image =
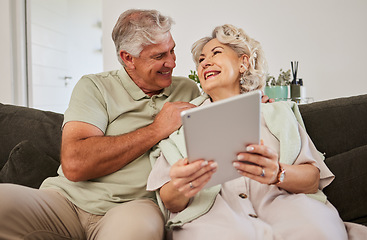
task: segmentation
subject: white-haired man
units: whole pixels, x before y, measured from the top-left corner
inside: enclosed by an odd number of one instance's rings
[[[146,191],[147,178],[151,170],[149,152],[160,140],[166,138],[181,125],[180,112],[195,106],[187,103],[201,93],[193,81],[182,77],[172,77],[172,71],[176,65],[175,44],[170,32],[172,19],[154,10],[129,10],[122,13],[115,26],[112,35],[119,60],[123,67],[119,70],[83,76],[78,82],[73,91],[69,106],[64,115],[61,152],[61,164],[58,172],[59,176],[46,179],[38,190],[10,184],[0,184],[0,239],[139,239],[162,239],[164,235],[164,220],[155,200],[154,193]]]

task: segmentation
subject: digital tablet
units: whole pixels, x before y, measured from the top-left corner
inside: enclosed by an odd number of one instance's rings
[[[235,161],[239,152],[245,152],[246,145],[253,144],[259,144],[260,140],[260,113],[261,91],[253,91],[251,92],[242,94],[212,103],[187,110],[181,113],[188,160],[193,161],[200,159],[213,160],[218,164],[217,172],[213,174],[211,179],[204,188],[213,186],[237,178],[241,176],[233,166],[233,161]]]

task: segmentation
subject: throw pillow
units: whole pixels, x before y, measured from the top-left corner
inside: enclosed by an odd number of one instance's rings
[[[325,162],[331,171],[334,173],[335,177],[334,181],[324,189],[324,192],[327,196],[330,202],[337,208],[340,215],[343,220],[353,222],[366,224],[367,212],[367,145],[356,148],[344,153],[339,154],[325,159]]]
[[[33,144],[26,140],[21,142],[13,148],[9,156],[8,160],[0,172],[0,182],[9,183],[13,183],[22,185],[34,188],[39,188],[44,179],[50,176],[56,176],[59,163],[44,153],[41,152],[33,146]]]

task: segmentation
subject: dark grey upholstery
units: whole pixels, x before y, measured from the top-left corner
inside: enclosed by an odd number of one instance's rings
[[[334,181],[323,190],[329,200],[338,210],[341,217],[345,221],[360,223],[367,226],[367,95],[362,95],[345,98],[341,98],[309,104],[299,106],[304,120],[307,132],[320,152],[325,153],[325,162],[336,177]]]
[[[31,187],[38,188],[44,179],[49,176],[57,176],[56,172],[60,162],[61,127],[63,119],[63,115],[57,113],[10,105],[0,104],[0,134],[1,138],[0,151],[0,182],[8,182],[15,183]]]

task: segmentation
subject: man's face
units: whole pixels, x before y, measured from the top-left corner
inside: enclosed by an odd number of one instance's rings
[[[172,72],[176,65],[175,61],[176,59],[174,49],[175,47],[175,43],[170,33],[167,34],[167,35],[160,43],[147,46],[142,50],[139,57],[133,57],[132,59],[135,69],[127,69],[130,76],[135,83],[147,94],[154,93],[163,89],[169,86],[172,82]]]

